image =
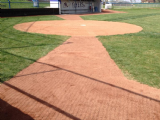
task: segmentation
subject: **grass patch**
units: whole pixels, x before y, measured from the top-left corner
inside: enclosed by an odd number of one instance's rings
[[[123,11],[128,13],[102,15],[90,16],[82,16],[83,19],[88,20],[89,20],[112,21],[130,23],[131,24],[135,24],[140,26],[143,27],[143,31],[142,31],[138,33],[121,35],[107,36],[98,36],[99,39],[109,53],[111,57],[122,70],[125,76],[131,79],[132,78],[140,82],[141,83],[149,85],[158,88],[160,88],[160,26],[159,22],[160,16],[160,10],[152,9],[124,9],[118,11]]]
[[[65,36],[51,35],[38,34],[23,32],[14,29],[13,26],[16,24],[27,22],[35,21],[52,20],[62,20],[62,19],[55,16],[37,16],[35,17],[25,17],[5,18],[1,18],[0,21],[0,69],[0,82],[3,82],[11,78],[15,75],[20,71],[28,66],[35,61],[41,57],[45,55],[50,51],[61,44],[70,37]]]

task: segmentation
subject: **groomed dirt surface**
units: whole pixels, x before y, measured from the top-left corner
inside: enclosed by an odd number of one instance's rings
[[[115,22],[97,21],[86,20],[88,21],[81,20],[62,20],[60,21],[41,21],[25,23],[18,24],[14,26],[15,29],[28,32],[34,33],[53,34],[59,35],[78,36],[89,36],[108,35],[112,35],[129,33],[133,33],[141,31],[143,29],[140,27],[135,25],[124,23]]]
[[[132,80],[128,80],[110,57],[108,53],[101,43],[97,38],[89,36],[74,36],[74,35],[61,45],[25,69],[18,73],[15,77],[4,83],[0,85],[0,97],[2,101],[0,105],[4,102],[14,108],[18,109],[18,112],[21,119],[24,116],[25,119],[47,120],[66,120],[70,119],[79,120],[135,120],[160,120],[160,90],[155,88],[144,85]],[[1,106],[3,113],[0,110],[0,115],[6,113],[6,117],[10,116],[12,112]],[[5,118],[4,114],[3,117]]]

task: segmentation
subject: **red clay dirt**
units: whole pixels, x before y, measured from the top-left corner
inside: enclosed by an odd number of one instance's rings
[[[59,35],[78,36],[90,36],[107,35],[125,34],[127,33],[135,33],[141,31],[142,29],[141,27],[131,24],[116,22],[97,21],[87,20],[88,21],[80,20],[62,20],[60,21],[41,21],[24,23],[18,24],[14,26],[15,29],[28,32],[34,33],[53,34]],[[67,15],[65,15],[71,17],[73,16]]]
[[[74,15],[76,14],[72,15],[65,15],[61,14],[63,15],[56,15],[56,16],[66,20],[84,20],[78,15]]]
[[[24,117],[29,119],[44,120],[66,120],[70,119],[81,120],[137,120],[160,120],[160,90],[155,88],[144,85],[132,80],[128,80],[110,57],[108,53],[101,43],[97,38],[89,36],[73,36],[61,45],[25,69],[18,73],[15,77],[4,83],[0,85],[0,96],[1,100],[6,102],[13,107],[21,111],[21,118],[24,113]],[[6,116],[11,115],[5,108]]]

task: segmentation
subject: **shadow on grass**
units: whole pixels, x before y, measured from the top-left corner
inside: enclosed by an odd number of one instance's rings
[[[14,47],[2,48],[0,48],[1,49],[13,49],[16,48],[14,49],[19,48],[25,48],[29,47],[42,46],[50,46],[55,44],[44,44],[34,45],[35,44],[27,46]],[[73,42],[67,42],[65,43],[64,43],[61,45],[66,44],[71,44]]]
[[[3,38],[4,38],[18,42],[20,42],[25,43],[31,45],[35,45],[33,43],[27,42],[20,40],[19,40],[12,38],[7,37],[3,35],[0,36]]]
[[[8,52],[4,52],[7,54],[22,58],[23,59],[29,60],[33,62],[35,62],[46,65],[56,68],[57,70],[61,70],[69,72],[82,77],[88,78],[90,80],[103,84],[116,88],[124,91],[138,96],[141,97],[154,101],[160,103],[160,101],[156,99],[152,98],[142,94],[137,93],[127,89],[117,86],[116,85],[105,82],[98,79],[93,78],[79,73],[69,70],[56,66],[50,64],[39,62],[33,59],[28,58],[21,56],[16,55]],[[14,76],[17,77],[22,77],[20,76]],[[48,72],[50,71],[45,71]],[[46,72],[41,72],[44,73]],[[32,73],[35,74],[37,73]],[[26,75],[21,75],[24,76]],[[50,72],[52,72],[51,70]],[[30,73],[29,75],[31,75]],[[4,84],[6,84],[5,82]],[[10,87],[12,87],[11,85]]]
[[[35,120],[33,118],[28,115],[23,113],[23,112],[16,108],[12,106],[6,102],[1,99],[0,100],[0,120]]]
[[[49,45],[53,45],[54,41],[53,40],[52,44],[46,44],[40,43],[37,45],[33,43],[20,40],[19,40],[12,38],[6,37],[8,36],[1,35],[1,37],[9,40],[12,41],[12,40],[17,42],[21,42],[25,44],[28,44],[30,46],[22,46],[18,47],[20,46],[16,47],[10,47],[13,48],[20,48],[34,46],[38,46]],[[39,37],[45,38],[43,39],[47,39],[50,37],[43,36],[45,35],[37,34],[41,36]],[[56,41],[61,41],[61,39],[56,38],[55,37]],[[65,44],[70,44],[73,42],[65,42],[67,43],[62,43]],[[1,49],[11,49],[9,48],[0,48]],[[33,35],[35,34],[31,34],[29,35]],[[12,35],[14,35],[13,33]],[[0,41],[1,41],[1,40],[0,39]]]
[[[2,23],[5,22],[7,19],[8,21],[8,18],[5,18],[0,20],[0,24],[4,24]]]
[[[41,45],[36,45],[24,46],[16,47],[4,48],[0,48],[1,49],[13,49],[16,48],[14,49],[19,48],[25,48],[30,47],[43,46],[50,46],[54,44],[39,44]]]
[[[15,25],[16,24],[20,23],[24,18],[21,18],[20,20],[15,23],[11,24],[12,25],[6,26],[2,31],[1,29],[1,33],[2,33],[7,29],[10,27]]]

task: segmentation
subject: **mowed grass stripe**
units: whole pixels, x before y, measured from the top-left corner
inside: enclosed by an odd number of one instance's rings
[[[124,9],[119,11],[125,11],[127,13],[115,14],[102,15],[90,16],[82,16],[83,19],[88,20],[93,19],[91,20],[110,21],[123,22],[138,25],[142,27],[143,27],[143,31],[142,31],[138,33],[121,35],[107,36],[98,36],[99,39],[109,53],[111,57],[122,70],[125,76],[129,78],[129,79],[133,79],[138,81],[141,83],[149,85],[158,88],[160,88],[160,20],[160,10],[154,9]]]
[[[23,32],[16,30],[12,27],[16,24],[27,22],[35,21],[52,20],[62,20],[62,19],[55,16],[35,16],[33,17],[29,17],[1,18],[0,21],[0,69],[0,82],[3,82],[10,79],[20,71],[28,66],[32,63],[34,62],[41,57],[44,56],[50,51],[61,44],[70,37],[65,36],[51,35],[35,34],[31,33]]]

